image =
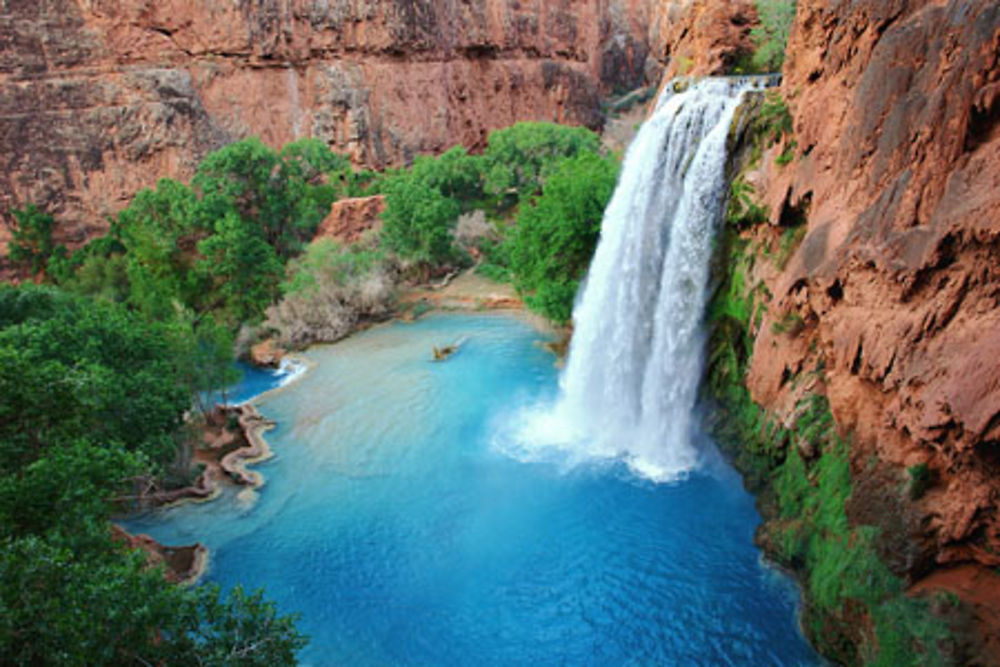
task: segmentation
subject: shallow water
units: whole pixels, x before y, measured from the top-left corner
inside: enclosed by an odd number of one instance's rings
[[[306,370],[305,366],[293,360],[286,359],[279,368],[261,368],[243,361],[236,361],[235,366],[241,378],[232,385],[226,388],[225,392],[220,391],[207,394],[204,398],[205,402],[210,405],[214,403],[235,405],[249,401],[271,390],[284,386],[298,379]]]
[[[523,463],[506,456],[496,434],[506,432],[525,406],[554,399],[558,374],[536,331],[517,319],[496,315],[436,315],[417,322],[381,327],[306,354],[317,364],[303,379],[262,401],[261,410],[280,425],[267,436],[277,457],[258,467],[268,481],[257,497],[231,493],[213,503],[183,506],[126,522],[127,527],[169,543],[205,542],[212,551],[208,580],[264,587],[284,612],[302,611],[299,627],[313,639],[300,658],[307,664],[384,665],[432,665],[815,664],[818,660],[800,636],[795,623],[796,589],[786,578],[762,565],[751,539],[759,517],[735,474],[723,464],[672,485],[656,485],[631,476],[625,466],[605,462],[566,469],[545,462]],[[458,353],[446,363],[429,362],[431,346],[466,339]]]

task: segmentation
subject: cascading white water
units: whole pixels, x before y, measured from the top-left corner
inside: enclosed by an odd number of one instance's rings
[[[708,78],[676,94],[669,85],[626,153],[620,181],[604,216],[600,240],[587,280],[573,315],[574,332],[558,405],[542,414],[529,415],[517,437],[520,456],[538,454],[555,446],[574,459],[622,457],[635,472],[658,481],[675,479],[697,466],[700,454],[692,441],[693,412],[702,367],[703,341],[701,322],[706,302],[712,240],[722,214],[727,188],[725,176],[726,141],[730,123],[744,91],[767,83],[758,79]]]

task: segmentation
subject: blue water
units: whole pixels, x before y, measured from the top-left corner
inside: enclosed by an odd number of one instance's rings
[[[295,371],[283,368],[279,369],[261,368],[242,361],[237,361],[235,365],[240,374],[240,379],[223,392],[216,392],[209,394],[206,402],[210,404],[217,403],[239,404],[255,398],[266,392],[279,387],[288,381]]]
[[[545,463],[523,463],[503,455],[496,439],[523,406],[554,397],[558,374],[534,329],[516,319],[500,316],[442,315],[370,330],[334,346],[313,349],[307,354],[316,364],[303,379],[266,398],[260,409],[280,425],[267,435],[277,457],[258,467],[268,480],[257,497],[231,493],[210,504],[187,505],[127,522],[127,527],[169,543],[205,542],[212,550],[208,580],[264,587],[283,612],[301,611],[300,627],[313,640],[301,655],[302,663],[320,665],[623,665],[680,664],[798,665],[818,662],[795,626],[796,589],[786,578],[762,565],[751,539],[759,517],[735,474],[722,464],[674,485],[656,485],[630,476],[624,467],[606,464],[564,470]],[[466,337],[459,352],[446,363],[430,363],[430,348]]]

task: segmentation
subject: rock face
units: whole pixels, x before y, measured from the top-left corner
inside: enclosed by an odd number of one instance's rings
[[[472,149],[482,146],[489,131],[522,120],[549,120],[600,127],[602,96],[657,80],[661,66],[650,55],[662,8],[656,0],[432,0],[424,3],[411,0],[161,0],[8,0],[0,4],[0,204],[0,245],[8,241],[9,208],[34,202],[57,216],[57,240],[75,245],[106,228],[106,216],[123,207],[138,189],[164,177],[187,178],[203,154],[229,141],[254,134],[275,147],[305,135],[320,138],[361,165],[381,167],[461,143]]]
[[[344,199],[334,203],[329,214],[321,223],[316,234],[316,238],[331,238],[342,243],[351,243],[359,240],[364,233],[370,230],[379,228],[381,223],[379,216],[385,209],[385,199],[383,195]]]
[[[770,207],[772,225],[788,225],[805,217],[807,235],[784,269],[763,277],[773,298],[756,340],[748,385],[755,400],[777,413],[789,415],[797,391],[790,379],[822,360],[830,406],[842,433],[851,434],[855,492],[848,510],[853,519],[882,527],[884,556],[892,569],[914,582],[939,568],[966,562],[992,568],[1000,564],[1000,69],[1000,4],[985,0],[800,0],[784,72],[782,91],[794,118],[795,159],[785,167],[774,164],[780,145],[763,158],[764,169],[750,176]],[[906,468],[925,464],[930,472],[927,492],[915,501],[899,491],[907,480]],[[793,332],[778,333],[771,325],[792,311],[805,323]]]
[[[752,52],[754,47],[749,33],[758,20],[754,0],[728,0],[724,2],[709,0],[662,0],[654,15],[651,44],[654,56],[666,65],[664,81],[679,75],[701,76],[727,71],[733,66],[740,55]]]

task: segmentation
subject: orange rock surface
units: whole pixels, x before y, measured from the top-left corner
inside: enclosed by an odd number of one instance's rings
[[[385,209],[385,199],[383,195],[344,199],[334,203],[329,214],[321,223],[316,234],[316,238],[330,238],[345,243],[351,243],[359,240],[364,232],[379,228],[381,224],[379,216]]]
[[[805,215],[808,233],[784,269],[762,276],[774,298],[757,336],[748,383],[755,401],[788,416],[802,387],[787,381],[823,360],[827,394],[840,431],[852,435],[852,460],[857,485],[848,511],[854,519],[883,527],[885,558],[897,572],[917,580],[940,565],[967,562],[994,565],[1000,549],[1000,4],[970,0],[866,2],[800,0],[785,67],[782,91],[794,118],[795,159],[785,167],[774,164],[781,145],[764,155],[763,169],[749,176],[769,206],[772,224],[781,225]],[[927,464],[933,483],[918,502],[900,497],[908,466]],[[784,314],[795,311],[804,319],[805,331],[796,335],[776,332],[771,326]]]
[[[0,248],[9,239],[10,208],[34,202],[58,217],[57,240],[75,246],[107,228],[107,216],[122,208],[138,190],[163,177],[188,178],[203,154],[235,139],[255,134],[274,147],[305,136],[318,137],[360,165],[380,167],[405,162],[418,153],[438,151],[459,143],[474,149],[482,146],[489,131],[522,120],[548,120],[598,127],[602,124],[601,99],[604,94],[658,81],[659,64],[649,57],[657,0],[488,0],[465,2],[392,0],[332,3],[303,0],[164,0],[156,2],[141,0],[14,0],[0,4]]]

